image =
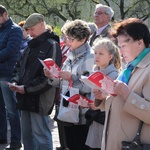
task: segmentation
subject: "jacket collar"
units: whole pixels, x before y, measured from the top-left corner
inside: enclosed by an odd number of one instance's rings
[[[105,30],[106,27],[107,29],[108,24],[100,28],[96,31],[96,34],[99,35],[101,34],[103,30]]]
[[[10,17],[7,21],[0,25],[0,29],[3,29],[10,25],[12,25],[13,22],[11,18]]]
[[[149,60],[150,56],[150,53],[148,53],[141,61],[137,66],[137,67],[142,68],[143,68],[147,67],[150,63],[150,58]]]
[[[111,27],[109,24],[103,29],[104,30],[100,33],[102,34],[106,34]]]
[[[70,58],[68,59],[73,60],[77,58],[81,57],[86,53],[89,51],[90,51],[90,47],[87,41],[86,43],[85,43],[81,46],[78,48],[77,49],[68,51],[67,55],[66,53],[67,58]]]
[[[95,66],[94,69],[94,71],[97,71],[98,70],[107,75],[111,73],[112,72],[117,72],[118,73],[117,69],[115,68],[114,64],[112,64],[108,65],[105,69],[101,69],[100,71],[99,67]]]
[[[59,43],[59,37],[53,32],[47,31],[43,33],[39,36],[29,41],[28,44],[29,47],[32,48],[37,47],[35,46],[39,45],[45,41],[50,38],[54,39],[55,41]]]

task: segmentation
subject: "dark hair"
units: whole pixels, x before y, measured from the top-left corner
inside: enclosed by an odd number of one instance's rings
[[[3,15],[4,12],[7,12],[6,8],[2,5],[0,5],[0,15]]]
[[[76,39],[80,41],[80,40],[85,39],[87,40],[85,41],[87,41],[90,35],[91,30],[90,29],[87,22],[86,22],[82,20],[77,19],[75,20],[70,22],[66,25],[66,29],[65,34],[68,36],[74,37]]]
[[[135,18],[129,18],[114,24],[114,30],[110,33],[115,37],[116,37],[120,35],[131,36],[134,40],[138,40],[143,39],[144,42],[146,47],[148,47],[150,43],[150,33],[148,28],[141,19]]]

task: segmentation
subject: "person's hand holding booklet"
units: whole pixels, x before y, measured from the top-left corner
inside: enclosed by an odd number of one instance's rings
[[[59,78],[60,77],[59,74],[60,69],[53,59],[49,58],[48,58],[44,60],[39,59],[39,60],[44,67],[45,68],[56,78]]]
[[[2,81],[2,83],[9,86],[10,90],[14,91],[15,93],[16,91],[16,83],[14,81],[13,83],[6,81]]]
[[[63,95],[62,96],[65,100],[66,98],[66,102],[67,101],[77,104],[82,107],[87,108],[90,106],[88,105],[94,103],[94,101],[87,98],[79,94],[76,94],[70,97]]]
[[[100,72],[95,72],[88,77],[84,76],[83,77],[82,75],[80,80],[93,89],[96,89],[101,90],[105,93],[111,94],[113,96],[115,95],[114,88],[114,84],[115,84],[113,80],[112,80],[107,76],[101,72],[99,71]]]
[[[12,83],[7,81],[0,81],[2,83],[8,86],[9,86],[10,90],[14,91],[15,93],[16,87],[16,83]]]

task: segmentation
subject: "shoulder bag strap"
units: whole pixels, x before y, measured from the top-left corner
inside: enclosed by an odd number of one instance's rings
[[[139,141],[140,143],[140,139],[141,131],[143,125],[143,121],[140,121],[138,129],[135,137],[133,141]]]
[[[140,121],[138,129],[136,135],[139,135],[140,137],[142,127],[143,125],[143,121]]]

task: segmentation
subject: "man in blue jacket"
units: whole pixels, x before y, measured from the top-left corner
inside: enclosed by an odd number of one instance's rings
[[[7,143],[7,118],[8,116],[10,124],[11,130],[11,141],[10,145],[5,149],[7,150],[11,150],[11,149],[15,150],[21,148],[21,135],[20,122],[20,118],[18,110],[16,108],[16,101],[14,92],[13,92],[9,89],[8,85],[4,84],[7,80],[8,83],[11,80],[12,76],[12,71],[17,59],[19,55],[19,50],[21,45],[22,37],[22,32],[20,27],[13,22],[11,18],[8,17],[8,13],[5,7],[1,5],[0,6],[0,144],[4,144]],[[7,115],[6,114],[7,111]]]

